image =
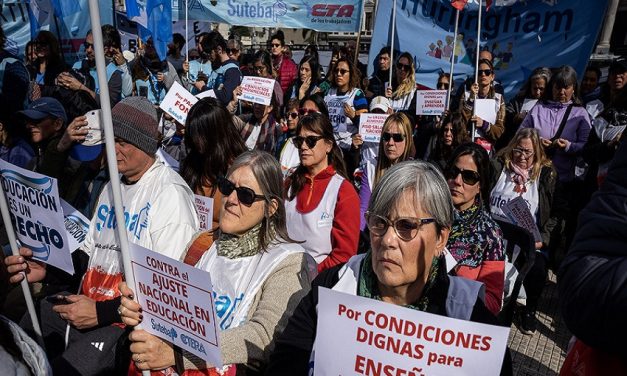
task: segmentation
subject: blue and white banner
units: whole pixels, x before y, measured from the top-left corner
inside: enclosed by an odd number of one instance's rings
[[[589,59],[605,14],[607,0],[590,1],[582,0],[535,0],[531,1],[515,0],[502,0],[492,6],[488,12],[483,11],[482,20],[481,48],[490,50],[495,58],[496,79],[504,85],[506,96],[513,97],[535,67],[555,67],[567,64],[573,66],[581,75]],[[397,7],[395,40],[394,47],[396,51],[409,51],[416,61],[416,82],[434,88],[439,71],[449,72],[450,59],[454,52],[457,63],[454,68],[455,80],[474,74],[474,67],[477,32],[478,0],[470,0],[467,6],[460,14],[457,49],[453,51],[455,11],[448,0],[395,0]],[[390,32],[393,6],[378,6],[369,59],[369,73],[373,70],[376,56],[381,48],[390,45]]]
[[[199,20],[223,23],[240,26],[282,28],[301,28],[327,32],[355,32],[359,30],[364,1],[357,0],[241,0],[187,0],[189,20]],[[185,20],[185,0],[173,0],[173,19]]]

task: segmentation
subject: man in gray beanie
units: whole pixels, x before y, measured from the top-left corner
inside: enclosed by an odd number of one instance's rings
[[[43,335],[49,350],[48,355],[55,374],[107,374],[115,372],[116,365],[128,366],[129,359],[119,359],[118,355],[125,352],[116,351],[116,345],[125,331],[120,326],[120,294],[117,286],[123,280],[123,266],[117,238],[111,187],[110,181],[101,192],[83,247],[72,254],[77,276],[84,275],[79,296],[63,292],[61,298],[50,300],[42,300],[40,310]],[[200,226],[195,212],[193,193],[181,177],[155,157],[158,146],[158,127],[156,110],[148,100],[142,97],[128,97],[119,102],[112,110],[113,129],[116,141],[116,157],[119,171],[123,175],[121,188],[126,230],[129,241],[177,260],[182,258],[187,244]],[[29,283],[45,279],[45,265],[31,260],[32,250],[21,247],[19,256],[14,256],[5,259],[12,282],[18,282],[23,278],[19,272],[26,272]],[[70,324],[69,344],[65,350],[64,337],[67,324]],[[29,319],[25,318],[22,326],[30,326]]]

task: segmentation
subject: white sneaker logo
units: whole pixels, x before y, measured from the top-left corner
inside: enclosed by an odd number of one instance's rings
[[[102,351],[103,350],[104,342],[91,342],[91,346],[92,345],[100,351]]]

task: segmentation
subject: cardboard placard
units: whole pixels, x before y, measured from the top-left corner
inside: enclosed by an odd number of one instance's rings
[[[222,359],[219,347],[219,328],[216,321],[211,279],[209,273],[129,242],[132,271],[135,281],[134,291],[141,306],[144,317],[142,327],[146,331],[192,353],[217,367],[222,367]]]
[[[33,251],[33,258],[63,270],[70,274],[74,274],[74,269],[64,223],[63,211],[58,192],[57,179],[26,170],[0,159],[0,178],[3,190],[6,196],[11,219],[16,236],[22,246],[29,248]]]
[[[178,122],[185,125],[186,118],[190,108],[198,101],[198,98],[185,89],[182,85],[175,81],[163,100],[160,105],[160,108],[170,115]]]
[[[440,115],[446,110],[446,106],[447,90],[417,90],[415,96],[416,94],[416,115]]]
[[[242,93],[238,99],[265,105],[270,105],[276,80],[253,76],[246,76],[242,78],[241,86]]]
[[[212,230],[213,210],[213,204],[214,200],[213,198],[199,195],[194,195],[194,200],[197,213],[200,224],[200,230]]]
[[[360,115],[359,126],[359,134],[361,135],[364,142],[372,142],[379,143],[380,141],[381,135],[385,121],[389,115],[387,114],[381,114],[365,113]]]
[[[460,320],[432,314],[362,297],[347,294],[319,287],[319,295],[317,333],[315,341],[314,375],[371,375],[375,374],[402,375],[499,375],[508,339],[509,328]]]

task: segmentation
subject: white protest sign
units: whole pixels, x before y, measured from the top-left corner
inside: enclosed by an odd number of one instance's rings
[[[194,354],[217,367],[222,367],[222,359],[218,342],[219,328],[216,322],[211,280],[209,273],[129,242],[132,270],[135,280],[134,290],[144,316],[142,329]]]
[[[207,197],[199,195],[194,195],[194,199],[201,230],[212,230],[213,210],[213,203],[214,199],[210,197]]]
[[[479,117],[483,120],[491,124],[495,124],[498,110],[497,105],[497,101],[494,99],[475,99],[475,103],[474,114]]]
[[[238,99],[265,105],[270,105],[276,80],[253,76],[244,76],[240,85],[242,92]]]
[[[2,187],[6,196],[11,218],[15,233],[22,246],[30,248],[33,252],[33,258],[63,270],[70,274],[75,274],[64,224],[63,211],[59,198],[57,180],[53,178],[20,168],[0,159],[0,172]]]
[[[379,114],[365,113],[360,115],[359,126],[359,133],[362,137],[363,142],[372,142],[379,143],[380,141],[381,135],[385,121],[389,115],[387,114]]]
[[[536,223],[527,203],[520,195],[504,204],[502,207],[504,214],[515,224],[527,230],[533,235],[536,242],[542,241],[542,238]]]
[[[196,97],[196,98],[201,99],[206,97],[217,98],[213,89],[209,90],[207,90],[197,94]]]
[[[528,98],[524,100],[524,101],[520,111],[521,113],[528,112],[535,106],[538,100],[536,99],[530,99]]]
[[[72,253],[81,247],[88,233],[89,229],[90,220],[86,218],[83,214],[61,198],[61,204],[64,215],[64,221],[69,248]]]
[[[344,109],[344,105],[349,97],[347,96],[334,96],[329,98],[324,98],[327,105],[329,116],[329,118],[335,132],[345,131],[345,124],[347,120]]]
[[[625,125],[618,125],[616,126],[609,126],[604,129],[602,135],[602,142],[612,141],[613,140],[618,136],[623,133],[626,127]]]
[[[509,335],[509,328],[483,324],[440,316],[366,298],[338,292],[319,287],[318,322],[315,346],[314,375],[371,375],[375,374],[398,375],[499,375]]]
[[[447,90],[416,90],[416,115],[440,115],[444,112],[446,107]]]
[[[175,81],[174,83],[167,93],[164,99],[160,104],[160,108],[173,117],[177,121],[182,124],[185,124],[185,121],[190,108],[198,101],[198,98],[193,95],[177,82]]]

